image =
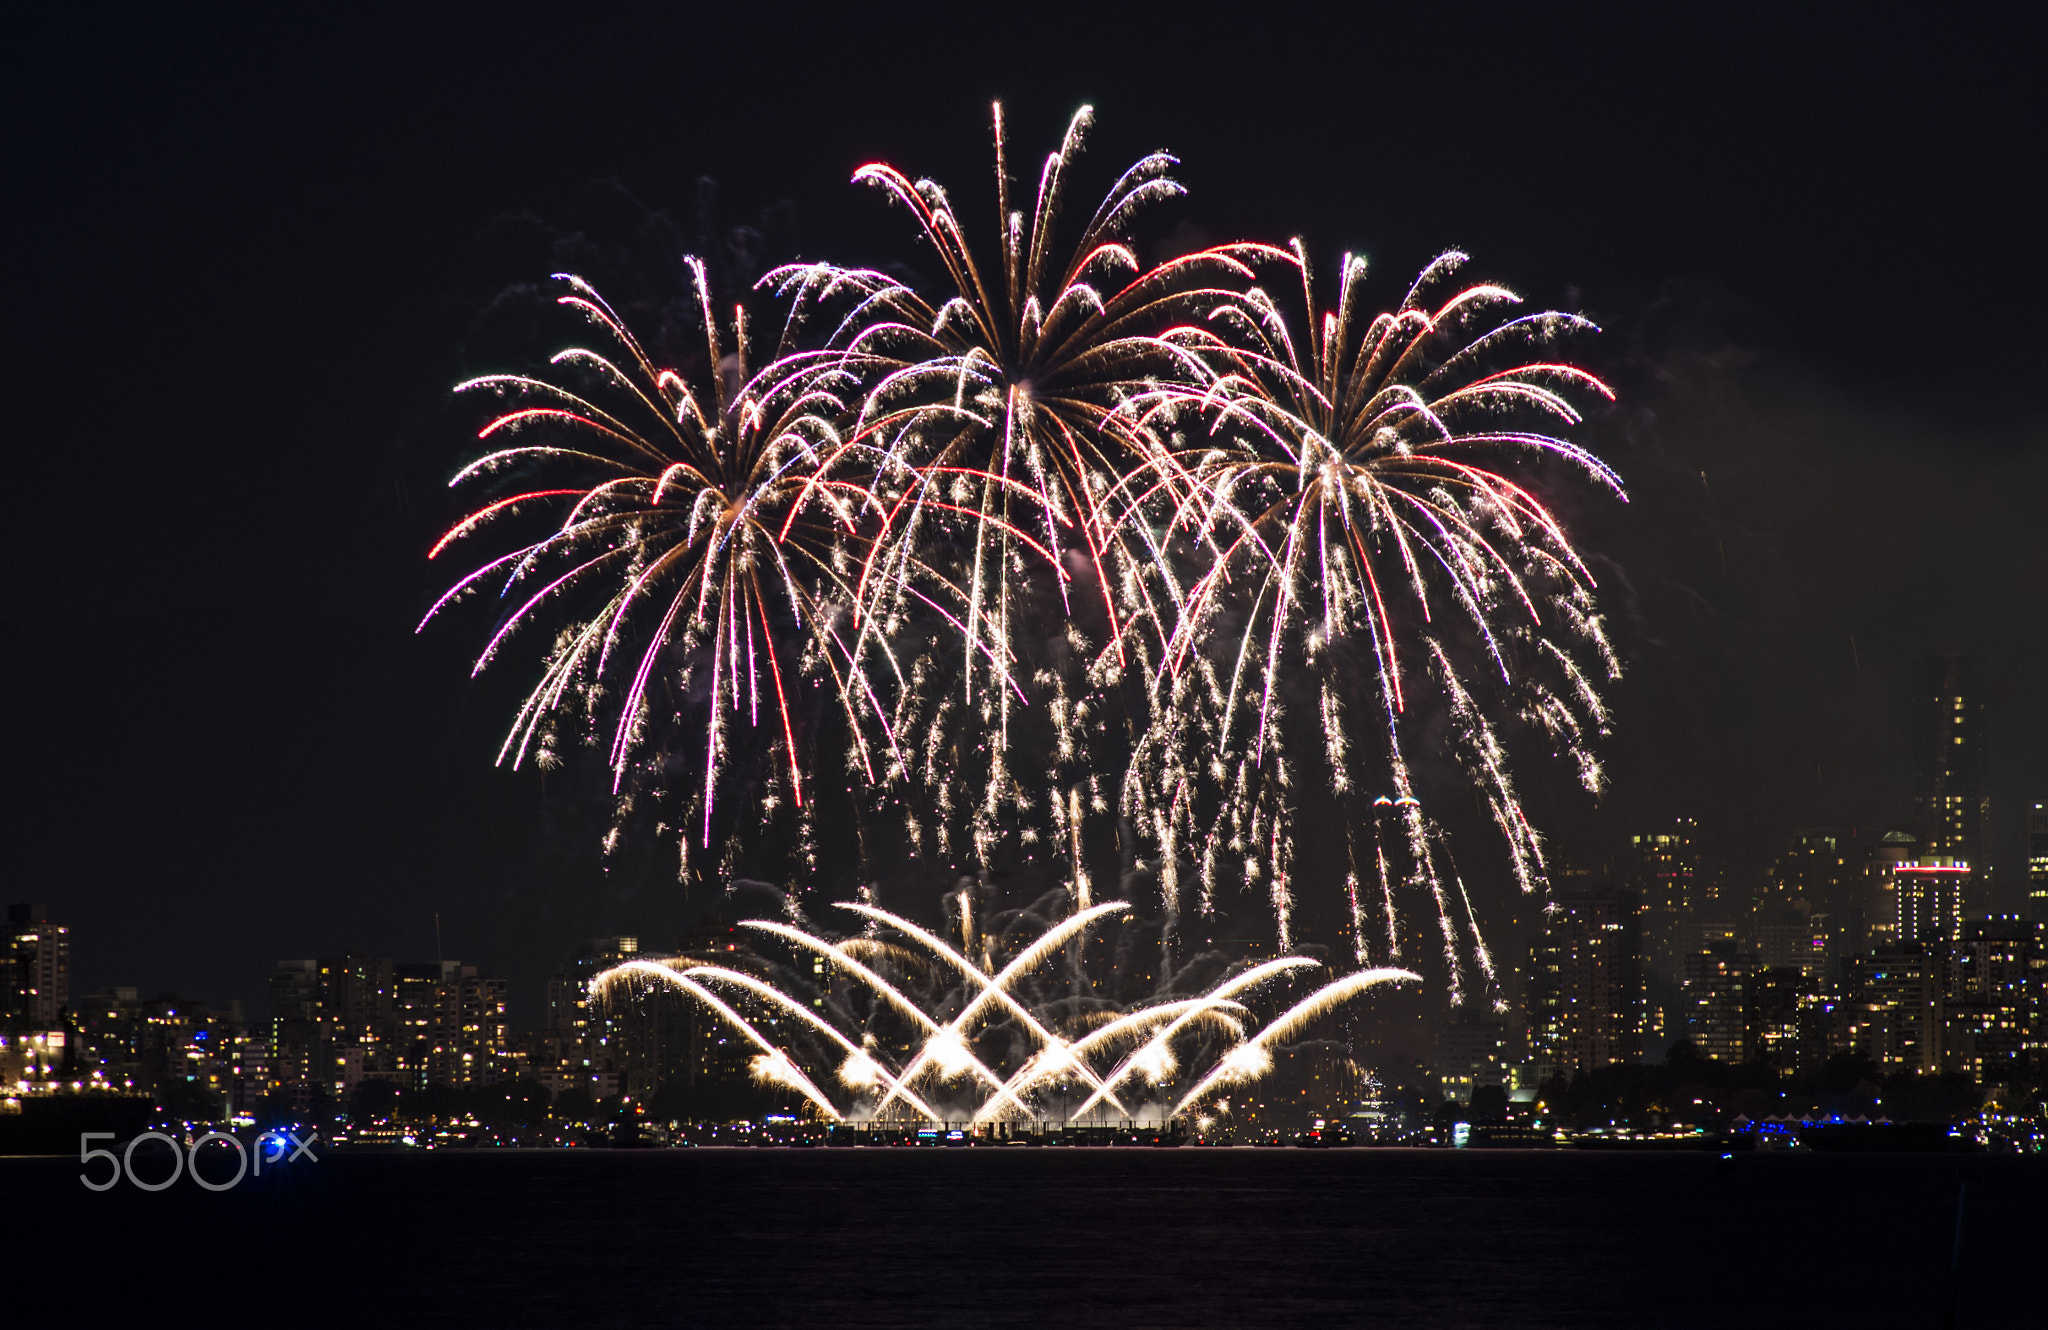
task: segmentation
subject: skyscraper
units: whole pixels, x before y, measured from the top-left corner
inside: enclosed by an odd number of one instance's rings
[[[1630,836],[1627,885],[1637,892],[1640,903],[1643,960],[1651,973],[1675,983],[1682,976],[1685,957],[1698,942],[1691,925],[1702,900],[1697,823],[1692,819],[1680,816],[1662,829]]]
[[[1613,1063],[1639,1061],[1641,1054],[1642,973],[1636,892],[1596,887],[1560,897],[1542,936],[1535,943],[1528,999],[1533,1061],[1568,1075]]]
[[[2030,1046],[2039,1046],[2043,980],[2048,978],[2048,925],[2007,915],[1964,923],[1948,975],[1941,1056],[1944,1069],[1968,1074],[1980,1083],[2007,1081],[2016,1070],[2024,1070]]]
[[[1985,662],[1980,658],[1956,656],[1916,657],[1912,670],[1911,721],[1915,809],[1919,862],[1928,867],[1967,867],[1971,872],[1963,890],[1972,898],[1980,897],[1989,877],[1990,820],[1985,713]]]
[[[1748,1061],[1755,1051],[1749,1035],[1755,980],[1762,969],[1759,956],[1733,939],[1724,937],[1707,940],[1701,949],[1687,957],[1684,996],[1687,1017],[1685,1030],[1700,1057],[1732,1064]]]
[[[0,961],[4,961],[4,978],[0,978],[0,1017],[16,1027],[50,1029],[60,1023],[69,1006],[70,944],[68,927],[50,921],[42,905],[14,904],[8,906],[5,949],[0,951]]]
[[[1869,907],[1867,945],[1872,948],[1898,945],[1900,912],[1898,871],[1902,867],[1916,864],[1917,843],[1912,835],[1903,831],[1891,831],[1881,838],[1866,868]]]
[[[1945,996],[1945,953],[1939,949],[1886,947],[1848,959],[1842,984],[1849,999],[1843,1015],[1855,1017],[1843,1043],[1880,1062],[1886,1069],[1931,1073],[1940,1070],[1940,1048]]]
[[[1437,1034],[1435,1069],[1445,1097],[1469,1104],[1475,1090],[1486,1085],[1503,1086],[1508,1078],[1508,1044],[1506,1027],[1502,1021],[1492,1016],[1467,1015],[1439,1026]]]
[[[1964,912],[1964,897],[1972,871],[1960,862],[1948,865],[1923,859],[1919,864],[1898,864],[1893,870],[1893,893],[1896,910],[1895,936],[1901,945],[1949,944],[1957,939]]]
[[[2028,823],[2029,847],[2027,888],[2030,917],[2037,922],[2048,922],[2048,802],[2036,800],[2031,806]]]

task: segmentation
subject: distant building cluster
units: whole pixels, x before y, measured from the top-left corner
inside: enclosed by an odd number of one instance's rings
[[[1741,883],[1709,868],[1699,825],[1686,817],[1634,834],[1610,873],[1561,873],[1558,898],[1530,947],[1517,1017],[1455,1021],[1439,1030],[1435,1071],[1446,1097],[1464,1099],[1486,1084],[1521,1089],[1661,1053],[1684,1040],[1701,1059],[1722,1064],[1765,1063],[1788,1072],[1816,1073],[1832,1058],[1853,1054],[1890,1073],[1957,1074],[1987,1088],[2037,1075],[2048,1056],[2048,804],[2030,805],[2025,914],[1988,910],[1990,819],[1982,661],[1942,656],[1915,661],[1911,698],[1915,803],[1910,828],[1812,828],[1794,833],[1762,880]]]
[[[1528,969],[1524,1021],[1525,1059],[1510,1067],[1505,1023],[1483,1057],[1468,1051],[1476,1037],[1453,1025],[1439,1040],[1439,1071],[1447,1094],[1513,1078],[1525,1086],[1643,1057],[1646,1043],[1662,1049],[1684,1039],[1701,1058],[1724,1063],[1763,1061],[1785,1070],[1816,1071],[1832,1056],[1857,1052],[1889,1071],[1966,1074],[1981,1085],[2000,1084],[2036,1065],[2048,1048],[2048,924],[2009,915],[1957,921],[1944,933],[1883,945],[1824,961],[1824,935],[1806,939],[1811,956],[1792,945],[1782,951],[1763,926],[1738,922],[1701,925],[1676,974],[1652,970],[1632,949],[1643,912],[1628,890],[1608,888],[1561,900],[1559,915],[1537,941]]]
[[[379,1081],[414,1090],[435,1083],[459,1086],[492,1084],[513,1074],[517,1061],[510,1046],[505,980],[456,961],[408,962],[343,954],[333,959],[279,961],[269,979],[268,1066],[260,1079],[270,1093],[287,1093],[302,1106],[318,1095],[345,1096],[359,1084]]]
[[[260,1114],[308,1120],[355,1102],[364,1086],[401,1092],[533,1084],[551,1101],[576,1091],[578,1103],[595,1104],[622,1096],[647,1100],[668,1086],[672,1097],[722,1111],[746,1100],[752,1083],[747,1050],[707,1013],[667,992],[609,1009],[594,1008],[587,994],[594,975],[641,952],[635,937],[603,937],[580,945],[547,983],[545,1025],[520,1035],[511,1033],[505,980],[458,961],[411,962],[352,954],[277,962],[267,982],[267,1019],[248,1020],[239,1001],[220,1007],[168,993],[149,998],[126,986],[73,998],[70,992],[70,930],[39,904],[9,906],[0,1038],[0,1111],[17,1112],[33,1097],[99,1093],[152,1098],[167,1117],[198,1121],[254,1122]],[[737,948],[733,930],[714,920],[679,941],[678,952],[709,953]]]
[[[43,906],[10,906],[12,948],[6,1029],[0,1035],[0,1080],[7,1108],[18,1109],[24,1096],[94,1092],[151,1096],[173,1114],[195,1120],[252,1119],[267,1098],[303,1116],[322,1100],[332,1101],[365,1080],[384,1079],[406,1086],[488,1083],[507,1069],[504,982],[454,962],[410,964],[353,956],[279,962],[269,980],[269,1020],[251,1023],[238,1000],[222,1007],[168,993],[146,998],[127,985],[73,999],[68,990],[69,929],[49,921]]]

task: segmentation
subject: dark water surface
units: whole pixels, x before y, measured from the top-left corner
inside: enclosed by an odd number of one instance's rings
[[[1688,1155],[1354,1150],[978,1150],[330,1153],[211,1195],[184,1179],[160,1193],[85,1190],[75,1161],[0,1158],[0,1217],[10,1312],[55,1311],[66,1324],[105,1324],[115,1315],[272,1325],[1068,1326],[1940,1326],[1947,1292],[1960,1177],[1967,1181],[1956,1325],[2048,1326],[2048,1159],[1971,1156]]]

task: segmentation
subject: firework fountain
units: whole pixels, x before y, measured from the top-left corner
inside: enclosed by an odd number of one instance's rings
[[[827,1119],[903,1119],[1040,1122],[1175,1115],[1270,1068],[1270,1048],[1371,986],[1418,977],[1392,967],[1365,969],[1324,981],[1262,1020],[1252,1007],[1323,967],[1305,955],[1234,966],[1191,993],[1179,994],[1170,980],[1148,998],[1126,1005],[1092,994],[1077,1001],[1072,965],[1094,925],[1129,912],[1129,904],[1114,900],[1075,910],[1039,933],[964,938],[965,951],[902,916],[858,902],[840,906],[876,925],[876,932],[835,942],[779,921],[753,920],[741,926],[821,961],[811,980],[689,960],[636,960],[607,970],[596,982],[599,1001],[631,1000],[652,986],[677,988],[703,1004],[758,1050],[751,1059],[756,1079],[796,1091]],[[772,1034],[741,1011],[756,1006],[772,1024]]]
[[[1620,494],[1613,472],[1557,431],[1609,390],[1558,350],[1591,325],[1567,313],[1523,313],[1506,287],[1456,282],[1463,254],[1435,259],[1391,311],[1368,310],[1364,260],[1344,255],[1327,306],[1302,245],[1223,244],[1145,267],[1129,234],[1134,215],[1179,191],[1165,152],[1140,158],[1071,237],[1060,223],[1090,114],[1084,107],[1041,169],[1029,209],[1014,207],[1001,109],[997,108],[995,244],[979,253],[945,189],[879,164],[855,173],[908,212],[945,273],[939,290],[821,261],[779,268],[760,283],[786,310],[766,355],[743,303],[718,309],[703,265],[691,261],[702,331],[694,375],[658,363],[594,289],[567,275],[561,297],[607,344],[560,352],[546,373],[489,375],[461,386],[501,402],[479,435],[489,446],[452,484],[497,488],[439,539],[430,557],[498,538],[498,551],[436,601],[421,626],[463,599],[495,595],[499,608],[476,670],[549,624],[538,681],[519,709],[499,761],[553,767],[577,743],[606,751],[620,829],[639,811],[677,843],[683,878],[730,882],[749,837],[791,847],[796,878],[817,868],[817,789],[843,770],[861,843],[898,828],[908,854],[965,874],[1047,857],[1062,876],[1063,915],[1002,959],[980,944],[963,890],[959,948],[862,898],[863,936],[830,942],[789,916],[751,925],[762,945],[812,954],[849,992],[806,1005],[767,971],[640,961],[605,976],[607,991],[653,982],[680,987],[760,1047],[756,1073],[794,1089],[827,1115],[935,1112],[942,1098],[978,1118],[1043,1115],[1047,1087],[1085,1085],[1088,1112],[1209,1057],[1182,1103],[1255,1072],[1269,1046],[1316,1014],[1404,971],[1397,891],[1431,904],[1453,1004],[1476,983],[1498,1004],[1492,957],[1412,765],[1426,715],[1490,813],[1522,892],[1546,891],[1543,849],[1508,768],[1506,728],[1537,732],[1595,793],[1606,716],[1594,679],[1616,675],[1584,564],[1530,482],[1560,465]],[[1144,1000],[1081,1029],[1017,995],[1033,975],[1084,984],[1079,965],[1052,965],[1124,902],[1095,903],[1089,828],[1113,822],[1123,860],[1150,866],[1170,957],[1177,926],[1240,888],[1269,910],[1281,959],[1196,992]],[[1246,1003],[1310,965],[1295,949],[1297,780],[1305,764],[1324,774],[1342,817],[1351,972],[1262,1024]],[[950,998],[919,1003],[879,955],[956,978]],[[998,1059],[974,1051],[989,1021],[1026,1042]],[[769,1012],[810,1051],[770,1038],[748,1012]],[[876,1015],[907,1024],[880,1043]]]

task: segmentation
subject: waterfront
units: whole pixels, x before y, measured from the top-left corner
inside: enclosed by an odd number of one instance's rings
[[[149,1310],[215,1271],[293,1321],[718,1326],[1086,1325],[1665,1326],[1840,1324],[1939,1326],[1948,1283],[1959,1177],[1967,1182],[1956,1325],[2016,1325],[2037,1309],[2048,1159],[1989,1156],[1757,1154],[1748,1155],[1245,1150],[470,1151],[322,1156],[217,1196],[183,1184],[160,1193],[84,1190],[69,1159],[0,1159],[0,1190],[11,1199],[3,1236],[22,1269],[37,1271],[26,1305],[89,1320]]]

